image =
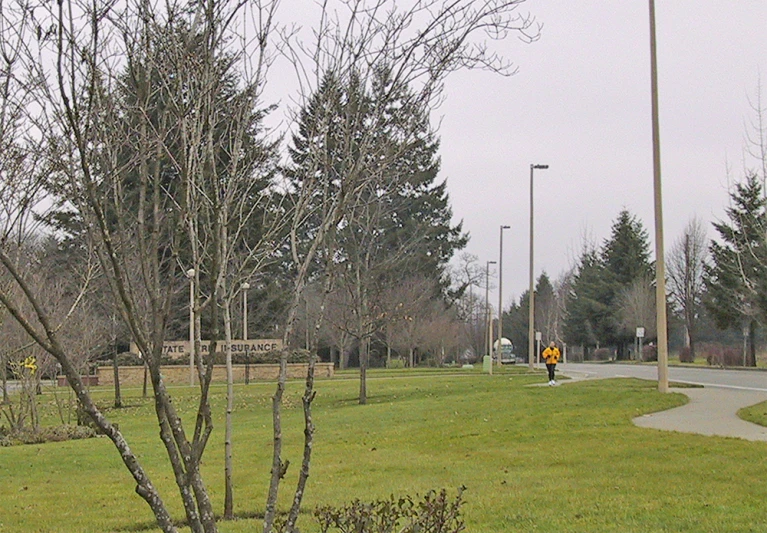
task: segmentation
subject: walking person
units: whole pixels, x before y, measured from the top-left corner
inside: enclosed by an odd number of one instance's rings
[[[561,355],[560,350],[552,340],[547,348],[543,351],[542,355],[545,360],[549,379],[549,386],[556,386],[555,376],[554,376],[556,364],[557,364]]]

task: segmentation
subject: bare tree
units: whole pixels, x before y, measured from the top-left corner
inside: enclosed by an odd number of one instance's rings
[[[342,110],[336,110],[332,121],[316,120],[318,128],[322,125],[337,133],[332,151],[327,148],[319,129],[310,132],[302,146],[302,162],[311,161],[301,170],[302,190],[309,192],[308,199],[321,197],[321,191],[331,191],[343,199],[341,203],[350,206],[342,220],[345,227],[361,222],[360,228],[367,226],[376,209],[371,200],[379,194],[385,179],[392,179],[397,163],[422,129],[420,120],[403,121],[395,111],[404,108],[419,109],[419,116],[427,116],[441,99],[445,80],[449,74],[463,68],[484,68],[506,74],[514,72],[511,64],[489,47],[485,39],[501,39],[512,33],[533,39],[537,36],[531,20],[516,11],[521,1],[451,2],[420,0],[402,8],[380,0],[354,0],[350,2],[322,3],[319,27],[314,32],[314,44],[306,46],[296,35],[289,46],[305,88],[301,107],[306,110],[310,101],[321,89],[330,93],[355,89],[339,99],[347,102]],[[375,310],[367,290],[372,285],[363,280],[372,264],[364,264],[362,253],[349,271],[339,273],[357,277],[353,301],[358,307],[356,334],[360,341],[360,403],[365,403],[366,386],[367,340],[373,335]],[[317,172],[323,172],[329,182],[315,182]],[[312,106],[314,117],[324,109],[321,104]]]
[[[348,332],[348,327],[345,323],[347,316],[345,312],[348,307],[348,304],[345,293],[341,291],[332,291],[328,296],[326,303],[326,311],[322,329],[322,337],[331,345],[331,349],[335,349],[338,354],[338,365],[340,369],[346,369],[348,365],[350,352],[353,347],[353,338]]]
[[[553,327],[554,335],[552,339],[559,344],[564,343],[564,335],[563,328],[567,318],[567,304],[572,293],[572,288],[575,275],[575,270],[572,268],[560,274],[553,285],[556,304],[553,319]]]
[[[655,321],[656,303],[653,283],[650,277],[639,277],[621,290],[617,297],[617,305],[621,328],[631,337],[637,327],[644,327],[646,331],[646,337],[654,339],[657,335]]]
[[[210,500],[199,467],[213,427],[208,397],[213,358],[195,360],[201,394],[192,432],[187,433],[160,374],[162,346],[172,304],[185,283],[182,271],[194,272],[194,321],[199,327],[202,312],[210,312],[212,355],[220,338],[220,308],[232,292],[225,281],[238,275],[224,268],[234,249],[242,256],[241,241],[234,234],[243,231],[243,212],[252,213],[260,192],[246,186],[260,160],[243,157],[252,147],[244,146],[244,131],[252,128],[260,86],[257,69],[255,79],[247,79],[239,94],[230,88],[243,86],[221,78],[234,70],[237,59],[248,60],[254,55],[229,53],[225,46],[245,39],[234,17],[246,9],[242,3],[208,1],[191,9],[171,3],[158,7],[145,2],[111,3],[82,3],[72,0],[33,13],[24,9],[3,12],[5,27],[28,29],[38,39],[20,39],[28,79],[40,83],[23,91],[42,103],[32,121],[49,147],[53,173],[47,183],[80,219],[117,303],[121,318],[148,364],[162,440],[172,466],[191,531],[211,533],[217,530]],[[0,259],[28,305],[21,305],[7,290],[0,299],[33,339],[57,359],[84,409],[114,443],[137,483],[137,492],[147,501],[164,531],[176,531],[163,502],[120,433],[93,404],[57,328],[35,291],[6,253]],[[266,36],[262,33],[242,47],[253,45],[260,65]],[[28,205],[16,200],[9,212],[31,214]],[[249,258],[260,256],[252,250],[263,250],[249,241]],[[239,270],[257,269],[252,260]],[[250,66],[242,64],[239,73],[244,75]],[[199,354],[199,332],[195,344]]]
[[[704,267],[708,251],[708,241],[703,223],[698,218],[693,218],[688,223],[683,233],[673,246],[669,255],[668,270],[670,295],[677,310],[683,318],[685,329],[685,346],[690,347],[691,357],[694,358],[695,352],[696,323],[701,305],[704,288]]]
[[[385,287],[381,295],[382,323],[382,331],[387,347],[387,363],[391,358],[391,348],[402,349],[408,354],[408,363],[411,368],[415,365],[414,352],[419,343],[419,324],[431,319],[431,303],[438,293],[436,283],[421,276],[405,278],[397,284]]]
[[[464,330],[462,335],[475,357],[482,352],[486,337],[484,315],[484,299],[479,297],[480,287],[484,287],[483,279],[485,275],[485,269],[478,264],[478,258],[472,254],[464,253],[459,256],[459,264],[449,271],[448,275],[452,282],[452,287],[450,293],[452,297],[451,306],[456,310],[458,319],[462,321]]]

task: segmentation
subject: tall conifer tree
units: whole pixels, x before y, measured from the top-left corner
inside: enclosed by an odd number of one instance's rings
[[[765,231],[767,227],[767,217],[763,192],[759,179],[755,174],[749,174],[744,182],[736,184],[730,195],[732,205],[725,211],[730,220],[713,223],[720,238],[710,243],[711,261],[705,268],[705,283],[707,290],[705,305],[719,327],[725,329],[742,327],[747,329],[749,339],[748,366],[756,366],[755,331],[757,325],[764,315],[766,304],[767,275],[764,268],[767,263],[767,249],[765,241]]]

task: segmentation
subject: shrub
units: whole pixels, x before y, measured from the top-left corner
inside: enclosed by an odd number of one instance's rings
[[[129,352],[124,352],[117,355],[118,366],[143,366],[143,360],[136,354]],[[104,364],[111,364],[111,361],[104,361]]]
[[[689,346],[685,346],[679,349],[679,358],[680,362],[685,363],[694,363],[694,354]]]
[[[4,429],[0,433],[0,447],[16,445],[33,444],[39,444],[49,442],[59,442],[63,441],[90,438],[97,436],[97,432],[92,427],[82,426],[62,425],[60,426],[45,427],[37,430],[27,429],[9,432]]]
[[[653,344],[649,344],[642,347],[642,361],[658,361],[657,346]]]
[[[403,359],[399,358],[393,358],[389,360],[388,360],[386,364],[386,367],[392,369],[398,369],[405,368],[405,362]]]
[[[743,366],[743,357],[742,350],[731,346],[727,346],[717,343],[705,343],[699,346],[699,354],[705,355],[707,363],[712,366]]]
[[[606,361],[612,359],[612,351],[608,348],[599,348],[594,350],[592,357],[595,360],[602,361]]]
[[[329,506],[318,508],[314,514],[320,525],[321,533],[336,531],[343,533],[390,533],[394,532],[407,533],[458,533],[465,530],[465,525],[460,513],[465,487],[460,487],[454,500],[449,500],[445,488],[438,492],[430,491],[420,500],[407,496],[395,499],[393,495],[388,499],[367,503],[356,500],[342,507],[337,508]]]

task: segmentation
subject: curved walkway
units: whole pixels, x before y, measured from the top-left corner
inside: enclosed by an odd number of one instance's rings
[[[702,388],[672,388],[671,391],[685,394],[690,400],[688,404],[665,411],[645,415],[632,419],[636,426],[647,428],[738,438],[755,441],[767,441],[767,428],[741,419],[737,415],[738,410],[767,400],[767,393],[753,391],[711,387]]]
[[[701,388],[672,388],[671,391],[687,395],[690,401],[685,405],[665,411],[644,415],[636,418],[632,421],[639,427],[706,435],[738,438],[754,441],[767,441],[767,428],[741,419],[737,415],[738,410],[767,400],[767,391],[743,388],[708,386]],[[606,377],[578,371],[570,372],[564,368],[562,373],[573,381],[588,379],[602,379]]]

